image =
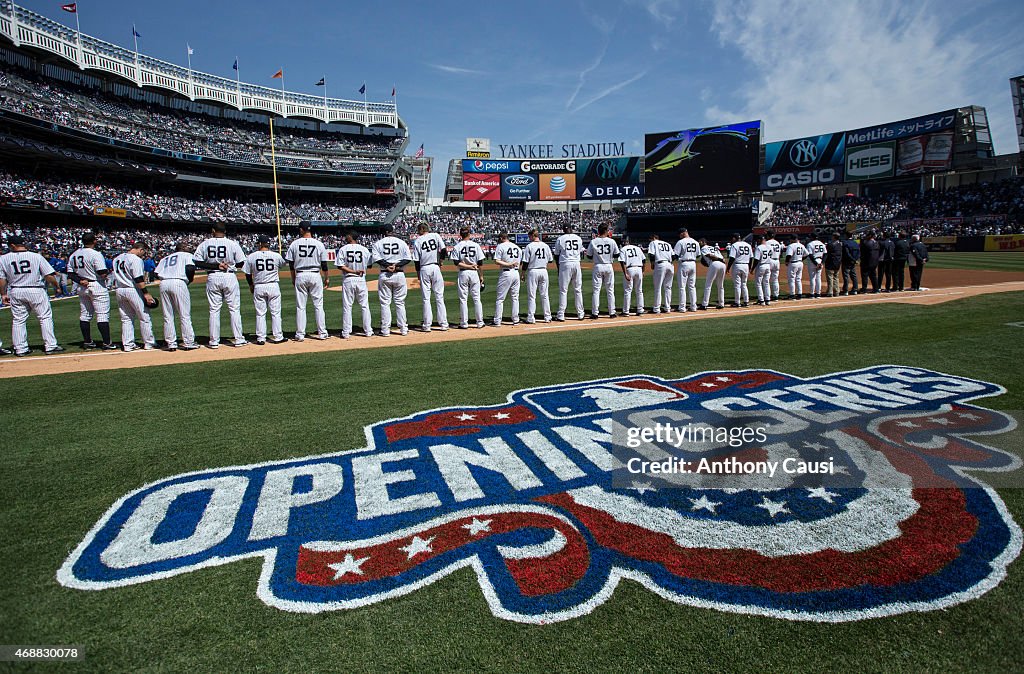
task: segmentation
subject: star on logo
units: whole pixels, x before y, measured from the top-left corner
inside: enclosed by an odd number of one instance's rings
[[[959,417],[963,419],[974,420],[978,420],[982,418],[977,415],[969,413],[959,413]]]
[[[489,519],[485,520],[480,520],[475,517],[470,523],[462,525],[462,528],[466,529],[471,536],[476,536],[483,532],[490,532],[490,525],[493,520]]]
[[[705,509],[711,513],[716,514],[716,507],[723,504],[720,502],[713,502],[705,495],[703,495],[698,499],[689,498],[692,504],[691,511],[695,511]]]
[[[511,415],[507,413],[497,413],[493,415],[494,420],[495,419],[500,419],[498,420],[506,419],[510,418]]]
[[[711,382],[705,382],[700,384],[703,387],[712,388],[716,387],[716,384]]]
[[[919,425],[911,421],[904,421],[902,422],[897,422],[896,425],[906,428],[919,428]]]
[[[720,377],[716,377],[716,381],[723,382],[727,382],[731,381],[731,377],[722,376],[718,376]]]
[[[931,418],[928,420],[936,424],[944,426],[948,425],[951,423],[948,419],[941,417]]]
[[[475,419],[475,415],[470,414],[466,413],[463,413],[456,418],[460,420],[465,421],[473,420]]]
[[[413,537],[409,544],[406,546],[398,548],[400,550],[407,553],[407,559],[411,559],[416,555],[421,553],[432,552],[431,542],[437,537],[433,536],[426,539],[420,538],[418,535]]]
[[[824,487],[809,488],[808,489],[808,498],[820,498],[829,503],[833,503],[833,499],[839,495],[829,491]]]
[[[763,497],[762,503],[758,504],[757,507],[763,508],[768,511],[772,518],[779,514],[791,513],[790,511],[786,506],[786,502],[784,501],[780,503],[771,501],[767,497]]]
[[[827,449],[827,446],[820,443],[814,442],[804,442],[803,447],[814,450],[819,452]]]
[[[637,491],[641,496],[648,491],[658,491],[652,487],[652,483],[648,481],[633,481],[630,489]]]
[[[361,565],[367,561],[370,557],[366,557],[359,559],[355,559],[352,553],[348,553],[344,559],[340,562],[327,564],[327,566],[335,571],[334,580],[338,580],[348,573],[360,575],[365,575],[361,569]]]

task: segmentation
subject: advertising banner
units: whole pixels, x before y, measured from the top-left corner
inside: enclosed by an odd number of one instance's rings
[[[462,164],[463,172],[488,173],[517,173],[521,172],[521,162],[510,160],[467,159],[463,159]]]
[[[501,175],[496,173],[463,173],[463,185],[464,201],[499,201],[501,196]]]
[[[906,138],[898,142],[897,166],[896,175],[905,175],[931,173],[950,170],[952,162],[953,146],[953,132],[946,132]]]
[[[554,173],[550,174],[546,173],[539,176],[539,196],[541,201],[555,201],[574,200],[576,197],[576,176],[574,172],[572,173]]]
[[[640,169],[641,157],[616,157],[612,158],[578,160],[576,170],[577,198],[581,200],[591,200],[626,199],[643,197],[645,192]]]
[[[984,251],[1024,251],[1024,235],[1015,234],[1013,235],[990,235],[985,237]]]
[[[644,170],[646,194],[650,197],[700,196],[730,193],[740,191],[755,191],[759,189],[759,161],[761,121],[754,121],[729,125],[649,134],[645,135],[645,165]]]
[[[502,174],[501,187],[501,199],[507,201],[536,201],[539,197],[539,179],[543,176],[524,174]]]
[[[845,179],[850,182],[892,177],[895,169],[895,142],[886,142],[852,148],[847,148],[845,156]]]
[[[847,147],[873,144],[884,141],[892,141],[907,137],[953,129],[956,118],[956,110],[954,109],[890,123],[845,132]]]
[[[470,158],[478,158],[487,159],[491,157],[490,144],[490,139],[486,138],[471,138],[466,138],[466,156]]]
[[[838,183],[843,181],[843,165],[845,149],[845,136],[842,132],[822,135],[766,144],[764,172],[761,176],[761,189],[773,190]]]
[[[106,207],[95,207],[93,210],[93,214],[99,216],[123,218],[127,218],[127,213],[126,209]]]

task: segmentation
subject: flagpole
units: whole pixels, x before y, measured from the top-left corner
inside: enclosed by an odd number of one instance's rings
[[[398,115],[397,100],[397,85],[393,85],[393,102],[395,113],[395,124],[397,129],[398,123],[398,119],[399,119]]]
[[[325,118],[325,123],[329,123],[328,108],[328,93],[326,76],[325,74],[323,78],[324,84],[324,96]]]
[[[192,50],[189,44],[187,42],[187,58],[188,62],[189,90],[189,96],[191,100],[194,96],[194,87],[192,73],[191,62],[191,58]]]
[[[365,83],[364,81],[363,85],[364,111],[364,123],[366,127],[369,127],[368,110],[367,97]]]
[[[240,78],[239,58],[236,54],[235,64],[236,78],[236,82],[238,101],[238,108],[241,109],[242,108],[241,101]]]
[[[272,154],[272,165],[274,188],[275,210],[277,229],[277,235],[279,247],[279,254],[283,253],[283,245],[281,231],[281,224],[278,191],[278,183],[276,169],[276,156],[273,123],[273,118],[269,118],[270,131],[270,135]]]
[[[80,61],[84,61],[84,57],[82,45],[79,14],[78,8],[76,3],[75,11],[76,23],[76,29],[78,45],[80,54]],[[13,0],[12,1],[12,7],[13,5]]]

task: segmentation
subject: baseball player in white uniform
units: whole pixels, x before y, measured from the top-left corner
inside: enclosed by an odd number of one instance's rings
[[[703,302],[698,308],[702,310],[707,310],[709,305],[713,286],[717,286],[717,300],[716,309],[725,309],[725,298],[724,283],[726,272],[726,264],[718,246],[709,244],[705,239],[701,239],[699,243],[701,247],[701,262],[707,269],[705,280]]]
[[[784,246],[777,240],[774,230],[766,232],[766,242],[771,252],[770,259],[770,266],[771,270],[770,274],[771,292],[770,301],[778,301],[780,296],[780,286],[779,282],[780,266],[780,260]]]
[[[755,284],[758,295],[758,305],[765,306],[770,306],[771,292],[771,248],[767,243],[764,236],[758,234],[755,238],[755,244],[753,257],[755,266],[754,270]]]
[[[645,262],[644,251],[639,247],[629,242],[627,237],[625,245],[621,248],[619,262],[623,273],[624,287],[623,311],[626,316],[630,313],[633,298],[635,294],[637,304],[636,315],[644,315],[643,277]]]
[[[514,243],[510,242],[508,233],[502,232],[500,236],[500,242],[495,250],[494,259],[499,268],[499,276],[497,282],[497,293],[493,325],[498,326],[502,325],[504,303],[507,296],[511,295],[511,321],[513,326],[519,324],[520,278],[520,268],[522,260],[522,250]]]
[[[378,265],[380,269],[378,280],[378,294],[381,310],[381,336],[389,336],[391,325],[391,303],[394,301],[398,327],[401,335],[408,335],[408,328],[405,303],[408,290],[403,268],[411,262],[411,253],[407,244],[391,234],[392,227],[388,225],[385,229],[386,236],[375,243],[372,249],[372,262]]]
[[[218,223],[212,227],[212,237],[203,241],[196,249],[194,257],[197,268],[208,270],[206,292],[209,305],[209,335],[208,348],[219,349],[221,325],[220,315],[222,306],[226,304],[228,308],[233,339],[233,346],[241,347],[247,344],[244,336],[240,312],[240,293],[238,281],[235,271],[236,266],[244,263],[245,255],[238,243],[225,237],[226,229],[224,225]]]
[[[444,299],[444,281],[440,268],[440,264],[447,254],[446,244],[440,235],[432,232],[426,222],[418,226],[418,236],[410,245],[412,257],[418,273],[423,300],[423,316],[422,331],[427,332],[431,330],[433,321],[432,302],[436,307],[438,326],[441,331],[448,331],[447,311]]]
[[[806,262],[810,280],[810,297],[817,298],[821,297],[823,261],[827,251],[827,247],[819,235],[814,238],[807,244],[808,256]]]
[[[689,236],[688,230],[684,228],[679,231],[679,239],[674,248],[674,255],[679,261],[677,276],[678,276],[679,295],[678,312],[697,311],[696,292],[696,261],[699,255],[700,248],[698,242]]]
[[[91,322],[95,317],[102,341],[98,348],[105,350],[116,350],[117,346],[112,343],[109,323],[110,295],[105,283],[109,274],[103,255],[95,249],[97,239],[94,233],[90,232],[82,236],[82,247],[75,251],[68,259],[68,276],[76,286],[80,304],[80,327],[83,337],[83,349],[97,348],[97,344],[92,340],[91,329]]]
[[[729,257],[727,269],[731,268],[734,287],[734,307],[747,307],[749,303],[749,292],[747,283],[752,255],[752,249],[750,244],[740,238],[739,234],[734,234],[728,250]]]
[[[267,315],[270,314],[270,343],[279,344],[285,341],[282,329],[281,291],[279,282],[280,272],[287,264],[283,257],[277,252],[270,250],[270,239],[265,237],[260,237],[257,244],[258,249],[246,257],[243,268],[253,299],[255,314],[256,337],[255,344],[264,346],[268,340]]]
[[[484,252],[478,244],[470,239],[470,230],[467,226],[460,229],[461,240],[454,248],[452,252],[452,259],[456,264],[459,270],[458,281],[458,292],[460,303],[460,329],[468,329],[468,301],[471,297],[474,303],[477,328],[484,328],[483,306],[480,297],[482,278],[481,265],[484,259]]]
[[[164,339],[168,351],[177,351],[178,343],[174,322],[176,314],[180,323],[183,350],[194,350],[199,348],[195,341],[195,335],[191,319],[191,299],[188,285],[193,281],[196,269],[193,257],[186,242],[178,242],[175,252],[162,258],[156,267],[156,273],[160,280],[160,292]]]
[[[578,319],[583,321],[585,312],[582,288],[582,274],[580,266],[584,249],[582,239],[572,232],[572,225],[566,224],[563,229],[563,234],[557,239],[552,251],[558,266],[559,300],[559,306],[555,320],[564,321],[568,302],[568,292],[570,287],[573,289]]]
[[[537,297],[539,292],[541,300],[541,309],[545,322],[551,323],[552,318],[549,294],[549,278],[548,265],[554,258],[551,248],[540,239],[538,229],[531,229],[529,233],[530,242],[523,251],[523,262],[525,269],[528,295],[526,323],[534,324],[537,305]]]
[[[155,346],[155,338],[149,308],[156,305],[145,286],[145,271],[142,256],[148,253],[148,244],[141,242],[134,242],[128,251],[116,257],[113,262],[113,276],[115,291],[122,327],[121,331],[122,347],[125,352],[136,351],[134,322],[138,319],[144,350],[153,350]]]
[[[587,257],[592,259],[594,264],[592,271],[592,308],[591,319],[597,319],[599,315],[601,289],[605,289],[608,317],[615,318],[616,314],[614,287],[614,275],[613,263],[618,259],[620,252],[618,245],[609,235],[609,227],[607,223],[602,223],[598,228],[598,236],[592,239],[586,250]]]
[[[806,247],[801,243],[796,235],[792,235],[789,244],[786,249],[785,255],[788,268],[789,290],[789,299],[793,299],[798,300],[802,299],[802,287],[804,260],[808,255]]]
[[[349,339],[352,331],[352,313],[354,304],[358,303],[361,309],[363,330],[366,337],[372,337],[373,333],[365,275],[372,261],[372,256],[369,250],[359,243],[355,232],[349,232],[346,236],[346,244],[336,251],[335,264],[342,273],[342,339]]]
[[[291,269],[296,298],[296,326],[295,341],[304,341],[307,324],[306,308],[308,301],[312,300],[314,312],[317,339],[326,340],[328,336],[324,306],[324,290],[329,286],[328,263],[326,249],[322,242],[312,236],[309,223],[303,223],[299,225],[300,237],[292,241],[284,257]]]
[[[53,267],[38,253],[28,251],[21,235],[8,236],[10,251],[0,257],[0,297],[5,305],[11,306],[12,320],[12,344],[16,357],[30,354],[27,331],[27,321],[30,310],[39,320],[44,344],[44,352],[49,355],[65,351],[57,342],[54,331],[53,317],[46,285],[51,285],[56,292],[59,286]]]
[[[652,234],[648,249],[648,255],[651,262],[654,287],[654,294],[653,313],[671,312],[672,287],[675,270],[673,264],[674,257],[673,248],[668,242],[662,241],[658,234]]]

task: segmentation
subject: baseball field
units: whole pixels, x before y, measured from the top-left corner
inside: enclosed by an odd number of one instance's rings
[[[346,452],[367,446],[363,427],[429,410],[503,405],[515,391],[637,374],[675,380],[699,373],[768,370],[803,378],[888,364],[926,369],[996,384],[1007,391],[971,403],[1018,417],[1024,406],[1024,254],[997,253],[985,255],[935,254],[924,278],[930,292],[843,298],[734,311],[559,324],[348,340],[184,353],[81,354],[75,300],[54,303],[58,339],[69,349],[65,356],[0,360],[0,407],[3,417],[0,526],[5,534],[0,571],[6,580],[0,604],[0,631],[9,645],[82,645],[86,670],[227,671],[388,670],[392,671],[691,670],[1019,671],[1024,644],[1024,573],[1018,560],[988,589],[933,610],[896,608],[889,617],[833,621],[795,620],[672,600],[627,577],[601,602],[584,605],[575,617],[529,624],[494,616],[494,600],[466,564],[380,600],[334,610],[284,610],[261,594],[263,559],[250,552],[208,559],[196,568],[84,589],[85,567],[68,562],[121,498],[149,484],[187,473]],[[199,536],[203,521],[153,528],[152,548]],[[1021,456],[1024,432],[1019,428],[985,438],[985,444]],[[1011,520],[1024,522],[1024,491],[1008,486],[997,490]],[[193,319],[201,344],[206,333],[206,303],[199,285],[193,287]],[[340,294],[328,291],[328,327],[335,335],[340,327]],[[282,496],[298,502],[317,485],[295,481]],[[285,334],[295,329],[293,295],[285,282]],[[410,325],[420,323],[420,292],[409,291]],[[488,319],[494,310],[494,272],[490,273],[483,300]],[[251,302],[243,283],[243,321],[248,334],[253,328]],[[455,287],[447,288],[449,321],[458,323]],[[412,497],[413,491],[391,480],[392,498]],[[165,507],[170,521],[195,493]],[[30,343],[40,351],[38,327],[30,320]],[[10,316],[0,312],[0,330],[9,336]],[[777,529],[765,525],[762,535],[770,541]],[[296,515],[294,526],[316,528]],[[330,523],[344,533],[347,523]]]

